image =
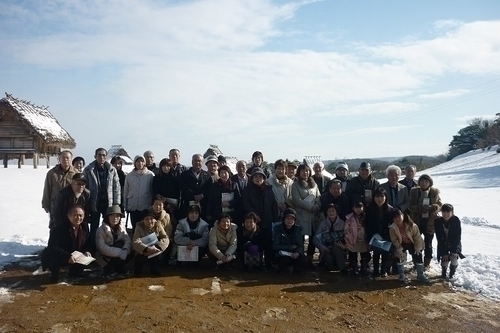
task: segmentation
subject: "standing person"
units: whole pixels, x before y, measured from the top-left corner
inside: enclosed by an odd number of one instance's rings
[[[412,260],[415,266],[417,273],[417,280],[421,282],[428,282],[428,280],[424,273],[422,258],[422,251],[424,247],[424,243],[418,227],[410,218],[399,209],[394,209],[390,215],[392,223],[389,228],[390,239],[395,248],[395,256],[398,260],[397,267],[399,275],[399,281],[407,282],[404,269],[405,253],[407,250],[412,256]]]
[[[350,200],[351,204],[355,202],[361,201],[368,205],[372,200],[373,194],[380,185],[378,181],[373,177],[370,163],[366,162],[362,162],[358,170],[359,175],[348,182],[346,189],[346,193]]]
[[[136,225],[141,219],[142,211],[147,209],[150,207],[152,200],[152,188],[154,173],[148,169],[147,169],[144,157],[137,155],[134,159],[134,169],[126,176],[124,188],[125,208],[129,213],[132,226],[132,229],[135,230]]]
[[[213,226],[214,221],[208,221],[207,214],[207,210],[208,199],[212,185],[216,183],[219,178],[218,170],[219,164],[216,156],[211,155],[206,158],[205,163],[209,176],[208,180],[203,184],[201,189],[203,197],[201,201],[202,217],[208,222],[209,222],[210,226]]]
[[[388,196],[388,202],[393,208],[398,209],[404,212],[408,209],[409,203],[409,195],[406,187],[398,182],[399,178],[401,175],[401,170],[398,166],[394,165],[389,165],[386,170],[386,174],[388,181],[380,186],[387,192]]]
[[[341,275],[347,275],[348,272],[345,263],[345,248],[346,250],[344,235],[345,231],[345,223],[337,214],[338,207],[334,204],[329,204],[327,207],[327,217],[320,224],[314,237],[314,245],[320,250],[320,261],[324,263],[329,271],[331,271],[335,268],[341,271]]]
[[[188,170],[188,168],[180,163],[180,160],[181,154],[179,149],[174,148],[169,151],[169,158],[172,162],[172,174],[174,177],[178,177],[184,172]]]
[[[76,171],[71,164],[72,157],[72,153],[68,150],[64,150],[60,152],[58,159],[60,163],[55,166],[47,172],[45,179],[42,200],[42,207],[46,213],[51,214],[51,209],[52,201],[59,191],[70,184],[72,182],[72,178],[76,172]],[[49,226],[54,223],[50,220],[50,214],[49,216]]]
[[[424,253],[424,268],[428,270],[433,254],[432,241],[434,237],[435,228],[434,227],[434,221],[442,205],[439,189],[433,187],[433,180],[428,174],[422,174],[418,180],[418,187],[410,189],[410,200],[409,209],[411,219],[419,226],[420,233],[424,235],[425,248]]]
[[[99,225],[101,214],[104,218],[108,207],[121,204],[121,189],[118,174],[115,168],[110,163],[106,162],[107,152],[104,148],[97,148],[94,157],[96,159],[85,168],[83,173],[88,183],[88,188],[91,194],[90,199],[90,209],[91,239],[95,244],[95,233]]]
[[[180,197],[181,195],[180,190],[179,177],[174,176],[173,171],[173,164],[171,160],[167,158],[163,158],[158,165],[160,169],[157,175],[153,179],[153,195],[155,198],[158,194],[166,200],[165,205],[165,210],[169,213],[171,217],[175,217],[175,225],[178,217],[178,211],[180,204]]]
[[[296,225],[297,215],[294,209],[287,209],[283,214],[283,218],[282,223],[278,224],[274,227],[274,232],[273,247],[274,255],[278,265],[278,273],[283,272],[287,267],[292,266],[295,273],[301,273],[305,268],[307,264],[307,260],[304,254],[304,250],[302,238],[303,233],[300,226]]]
[[[345,192],[347,187],[348,182],[350,181],[349,172],[349,168],[346,162],[338,162],[338,163],[335,170],[335,179],[338,179],[342,184],[342,191]]]
[[[230,215],[233,222],[237,216],[235,209],[240,206],[241,196],[238,185],[231,181],[231,173],[230,168],[226,164],[218,169],[219,179],[212,185],[207,200],[206,217],[210,227],[213,227],[216,218],[223,213]]]
[[[408,165],[405,169],[405,178],[399,181],[399,183],[405,186],[409,195],[411,189],[418,186],[418,182],[414,179],[416,171],[416,166],[412,165]]]
[[[121,225],[121,220],[124,216],[120,207],[116,205],[108,208],[106,215],[101,225],[96,232],[96,246],[97,250],[96,257],[97,262],[103,267],[103,275],[106,276],[110,274],[114,271],[117,273],[125,273],[124,265],[133,258],[133,254],[131,254],[132,246],[131,240],[124,226]]]
[[[375,190],[371,203],[366,210],[365,219],[367,242],[370,242],[371,239],[375,234],[379,234],[383,240],[390,240],[389,231],[389,225],[392,223],[391,216],[392,207],[388,204],[387,193],[382,187]],[[372,248],[373,252],[373,277],[386,277],[389,272],[392,263],[390,260],[390,253],[376,248]]]
[[[232,261],[235,257],[237,246],[237,225],[233,223],[230,215],[226,213],[222,213],[209,232],[209,248],[208,257],[213,261],[213,269],[217,270],[219,265],[224,265],[228,271],[232,269]]]
[[[121,193],[121,202],[120,207],[123,213],[125,211],[124,207],[124,203],[125,201],[123,196],[124,190],[125,179],[126,175],[122,168],[123,166],[123,161],[121,157],[119,156],[114,156],[111,160],[110,162],[115,168],[118,175],[120,185]]]
[[[273,223],[278,221],[278,206],[271,186],[266,183],[266,176],[264,172],[261,168],[254,168],[248,184],[243,193],[243,205],[245,214],[252,212],[256,214],[260,218],[259,227],[262,237],[264,248],[265,265],[269,270],[272,265],[273,252],[272,243],[272,231]]]
[[[325,216],[328,215],[326,211],[329,204],[335,204],[338,208],[338,214],[341,219],[345,220],[347,214],[351,213],[351,207],[347,196],[342,190],[342,182],[337,179],[332,179],[328,184],[328,191],[321,195],[320,199],[321,207],[322,211]]]
[[[83,157],[79,156],[78,156],[74,158],[73,158],[72,162],[72,166],[73,166],[76,172],[82,173],[85,166],[85,161]]]
[[[255,151],[252,155],[252,165],[247,171],[248,174],[252,175],[253,173],[254,168],[261,168],[263,172],[266,177],[266,179],[270,177],[272,173],[268,166],[264,166],[264,158],[262,152],[258,151]]]
[[[145,160],[145,164],[146,168],[150,171],[156,176],[159,171],[159,169],[154,161],[155,160],[154,153],[150,150],[148,150],[143,153],[143,156]]]
[[[309,241],[307,251],[307,256],[310,264],[312,264],[312,260],[315,250],[312,238],[314,236],[316,229],[317,214],[320,210],[320,193],[316,184],[311,175],[311,169],[306,164],[302,164],[297,168],[296,179],[292,186],[292,195],[293,205],[297,213],[297,225],[301,227],[304,236],[309,236]]]
[[[48,227],[52,228],[67,221],[67,213],[72,206],[78,205],[84,208],[85,212],[84,223],[89,223],[90,199],[90,191],[86,189],[87,181],[82,173],[77,173],[73,176],[71,184],[60,190],[52,202],[51,215],[51,221],[53,224]]]
[[[218,159],[218,164],[219,168],[225,165],[227,165],[227,161],[225,157],[226,156],[220,155],[216,158]]]
[[[297,168],[298,168],[297,164],[292,161],[288,161],[287,164],[287,177],[293,181],[295,180],[295,176]]]
[[[245,161],[241,160],[239,160],[236,165],[237,174],[233,175],[230,179],[237,184],[241,193],[243,193],[243,191],[246,187],[249,181],[249,178],[247,174],[247,165]]]
[[[437,258],[441,263],[442,272],[441,276],[444,280],[447,276],[447,272],[448,266],[451,262],[449,274],[450,280],[455,275],[458,264],[458,259],[461,258],[461,259],[466,258],[462,255],[461,234],[461,223],[459,218],[454,215],[454,207],[450,204],[442,204],[441,211],[442,217],[437,218],[435,221],[435,228],[437,243]]]
[[[369,246],[366,240],[365,215],[364,214],[364,204],[360,201],[354,203],[352,207],[353,212],[346,216],[345,227],[345,236],[346,246],[348,250],[348,254],[349,266],[351,270],[351,274],[356,275],[359,273],[358,258],[358,252],[360,257],[361,275],[368,275],[368,265],[370,258]]]
[[[279,218],[281,218],[284,211],[293,205],[292,198],[292,187],[293,181],[286,176],[286,172],[287,164],[284,160],[280,159],[274,163],[275,173],[271,177],[267,179],[267,183],[272,186],[273,191],[276,200],[278,204],[279,212]]]
[[[324,167],[324,163],[322,162],[315,162],[313,166],[314,175],[312,176],[314,181],[315,181],[321,194],[325,193],[328,189],[327,183],[331,180],[331,178],[324,175],[323,176]]]
[[[201,207],[203,196],[202,188],[204,184],[211,177],[206,171],[202,170],[202,166],[203,156],[200,154],[196,154],[192,156],[192,167],[188,170],[182,173],[180,177],[181,199],[182,201],[181,206],[180,217],[186,217],[188,208],[195,203]]]
[[[67,217],[66,221],[56,226],[50,231],[50,235],[47,247],[42,255],[42,266],[47,268],[51,271],[50,278],[50,282],[54,284],[58,280],[60,268],[64,266],[70,265],[68,276],[72,277],[80,277],[83,275],[84,265],[77,263],[77,259],[73,252],[78,251],[82,253],[87,257],[91,257],[91,248],[89,238],[88,225],[83,222],[85,214],[84,208],[80,206],[72,206],[67,213]]]

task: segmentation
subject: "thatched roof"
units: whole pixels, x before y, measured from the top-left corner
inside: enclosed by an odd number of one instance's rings
[[[44,106],[37,106],[28,101],[20,100],[7,93],[6,92],[6,97],[1,99],[0,103],[5,103],[11,106],[19,117],[20,121],[30,128],[48,144],[55,144],[65,148],[74,148],[76,145],[75,141],[65,129],[60,125],[55,117],[48,111],[48,107]]]

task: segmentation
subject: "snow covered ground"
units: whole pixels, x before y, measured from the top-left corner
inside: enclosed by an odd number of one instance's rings
[[[452,284],[456,287],[471,290],[493,299],[500,300],[500,218],[497,212],[500,201],[500,154],[496,152],[498,145],[488,150],[475,150],[457,157],[453,160],[424,171],[420,171],[417,175],[424,173],[430,174],[434,180],[434,186],[440,189],[443,202],[454,204],[456,215],[461,218],[463,231],[462,238],[463,249],[466,259],[459,261],[459,268]],[[24,166],[21,170],[11,164],[7,169],[0,169],[0,249],[0,269],[7,263],[32,254],[45,246],[48,239],[48,217],[41,207],[41,198],[46,168],[33,169],[32,166]],[[439,274],[440,270],[437,262],[434,262],[431,274]]]

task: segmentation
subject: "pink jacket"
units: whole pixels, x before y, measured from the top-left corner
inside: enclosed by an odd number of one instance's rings
[[[355,247],[358,237],[358,228],[362,226],[362,221],[353,213],[351,213],[346,216],[345,227],[345,236],[346,246],[349,250],[353,251],[351,250]]]

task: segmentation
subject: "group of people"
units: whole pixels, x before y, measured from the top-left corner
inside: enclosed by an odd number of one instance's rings
[[[79,276],[84,268],[74,253],[96,258],[105,275],[123,272],[125,264],[134,259],[134,274],[140,274],[147,263],[152,274],[159,274],[162,263],[181,265],[186,255],[196,264],[205,255],[211,259],[213,270],[223,266],[231,270],[236,259],[245,268],[271,269],[274,263],[280,272],[288,270],[298,273],[313,265],[313,256],[317,248],[320,254],[319,262],[329,270],[338,270],[343,275],[368,275],[371,260],[373,277],[384,277],[391,273],[398,274],[401,281],[407,281],[404,268],[408,250],[416,267],[418,281],[427,282],[424,268],[429,266],[433,256],[432,241],[435,233],[438,241],[437,257],[443,268],[442,277],[453,277],[461,255],[461,226],[450,204],[443,204],[430,176],[423,174],[415,181],[415,166],[407,166],[402,180],[402,170],[394,164],[386,169],[387,183],[381,184],[372,176],[370,163],[362,162],[357,175],[351,179],[347,163],[338,162],[333,180],[325,176],[323,162],[314,163],[312,170],[306,163],[298,165],[281,159],[274,162],[274,171],[265,165],[263,153],[256,151],[252,156],[252,162],[238,161],[234,176],[222,156],[193,155],[190,168],[180,164],[180,150],[174,149],[156,165],[153,152],[148,151],[133,158],[134,168],[128,175],[122,169],[123,160],[115,155],[109,163],[106,149],[97,148],[93,160],[87,167],[82,157],[73,158],[70,151],[61,151],[58,164],[47,173],[41,206],[49,213],[50,238],[42,259],[42,265],[51,271],[51,281],[57,281],[60,267],[70,265],[69,274]],[[122,222],[125,211],[131,219],[131,238]],[[380,242],[391,242],[390,248],[377,247]],[[446,270],[451,262],[449,276]]]

